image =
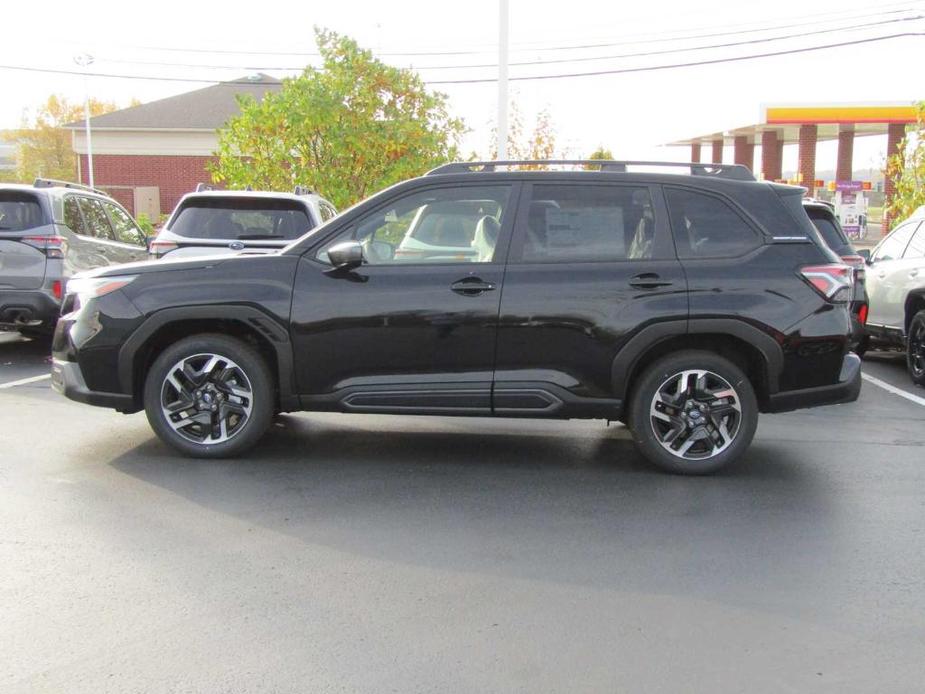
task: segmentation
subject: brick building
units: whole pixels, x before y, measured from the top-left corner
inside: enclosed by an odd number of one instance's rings
[[[280,90],[281,82],[270,76],[260,74],[223,83],[91,118],[90,125],[95,186],[108,192],[134,214],[145,213],[155,220],[160,213],[169,213],[182,195],[194,189],[198,183],[211,180],[206,168],[217,148],[217,130],[240,111],[235,96],[246,94],[260,100],[266,92]],[[73,150],[78,154],[78,181],[89,183],[87,148],[84,123],[80,121],[64,126],[72,131]]]

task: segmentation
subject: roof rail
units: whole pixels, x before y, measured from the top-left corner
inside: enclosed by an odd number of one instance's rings
[[[212,184],[207,183],[203,182],[199,182],[196,187],[195,192],[202,192],[213,191],[217,188]]]
[[[314,194],[315,192],[311,187],[303,185],[296,185],[294,188],[294,194],[298,196]]]
[[[38,177],[34,181],[33,186],[36,188],[43,188],[60,187],[83,190],[89,192],[91,192],[108,197],[112,197],[108,193],[84,184],[77,183],[54,179]]]
[[[542,166],[593,166],[604,172],[626,173],[629,167],[656,167],[687,168],[690,175],[711,176],[735,180],[756,181],[751,171],[745,165],[685,162],[631,161],[580,159],[563,159],[561,160],[505,160],[458,162],[445,164],[430,171],[425,175],[483,172],[495,171],[497,167]]]

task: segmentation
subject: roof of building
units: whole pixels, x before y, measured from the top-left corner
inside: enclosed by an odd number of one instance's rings
[[[775,131],[779,141],[789,144],[799,142],[800,125],[817,125],[817,141],[837,139],[839,131],[850,130],[857,136],[886,135],[890,123],[915,124],[918,113],[913,103],[902,103],[850,104],[793,104],[767,105],[762,108],[762,119],[759,123],[687,138],[669,143],[671,145],[709,144],[715,141],[722,141],[726,144],[732,144],[736,137],[744,136],[752,144],[760,143],[762,131]]]
[[[91,129],[136,130],[204,130],[213,131],[225,125],[228,120],[239,113],[239,107],[235,97],[244,93],[260,101],[266,92],[278,92],[282,85],[281,81],[271,76],[259,73],[255,75],[227,82],[223,82],[204,88],[90,118]],[[69,129],[79,129],[84,127],[84,121],[78,121],[63,126]]]

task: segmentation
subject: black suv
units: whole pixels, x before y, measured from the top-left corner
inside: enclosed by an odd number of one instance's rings
[[[228,457],[255,445],[277,412],[295,410],[443,415],[603,419],[625,421],[644,455],[666,470],[684,473],[710,472],[742,456],[754,435],[759,414],[856,400],[860,387],[860,359],[848,351],[853,271],[828,249],[801,207],[803,189],[757,181],[745,167],[683,163],[683,174],[651,173],[651,162],[556,162],[598,170],[523,170],[522,166],[551,166],[552,162],[481,162],[450,164],[377,194],[292,243],[279,254],[166,260],[92,272],[70,282],[54,342],[53,387],[73,399],[130,413],[144,409],[157,435],[186,455]],[[411,229],[425,230],[429,245],[443,250],[415,255],[404,241]]]

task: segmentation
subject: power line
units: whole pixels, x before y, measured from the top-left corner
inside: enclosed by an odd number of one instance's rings
[[[727,43],[601,56],[586,56],[582,57],[531,61],[511,61],[510,66],[530,66],[577,63],[683,53],[760,44],[855,30],[925,19],[923,15],[910,16],[906,17],[806,32],[751,39]],[[290,71],[303,70],[306,66],[260,66],[204,64],[101,58],[105,62],[119,64],[229,70],[270,71]],[[444,70],[490,68],[496,68],[498,63],[483,63],[479,64],[410,66],[415,70]]]
[[[747,55],[690,62],[650,66],[572,73],[510,77],[510,81],[526,81],[584,77],[656,71],[744,61],[770,57],[775,57],[885,41],[908,37],[918,37],[925,36],[925,32],[903,32],[889,35],[865,38],[829,44]],[[279,86],[279,81],[215,82],[217,80],[175,77],[132,75],[69,70],[12,65],[0,65],[0,70],[9,70],[49,74],[71,75],[131,80],[210,84],[220,86],[239,87],[243,85],[256,85]],[[424,80],[427,85],[492,83],[496,81],[494,77],[453,80]]]

